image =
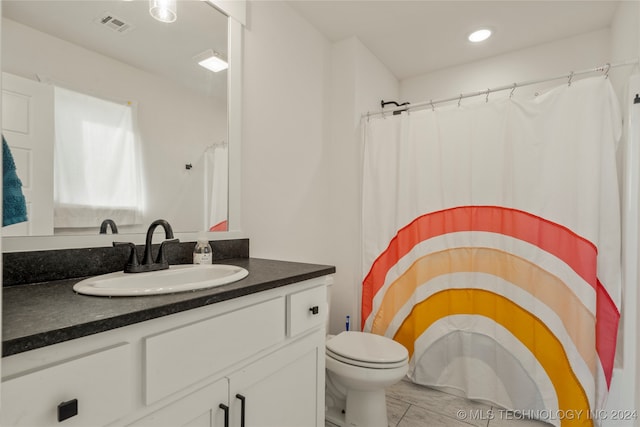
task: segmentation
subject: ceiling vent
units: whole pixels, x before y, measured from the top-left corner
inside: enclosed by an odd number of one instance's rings
[[[108,12],[104,12],[94,20],[94,23],[110,29],[111,30],[118,33],[123,34],[133,30],[134,26],[122,19]]]

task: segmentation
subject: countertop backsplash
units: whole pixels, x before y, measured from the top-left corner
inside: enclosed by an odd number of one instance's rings
[[[3,253],[3,286],[21,285],[92,276],[123,270],[129,256],[130,248],[122,245],[121,247],[108,247],[86,248]],[[236,258],[249,258],[249,239],[231,239],[210,241],[213,251],[214,261]],[[170,264],[192,264],[193,249],[196,241],[171,244],[166,246],[166,256]],[[138,255],[140,259],[144,251],[144,245],[137,245]],[[160,245],[154,243],[153,248],[154,259]]]

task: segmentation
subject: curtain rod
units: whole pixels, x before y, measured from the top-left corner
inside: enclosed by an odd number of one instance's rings
[[[371,113],[369,112],[362,114],[362,118],[366,117],[368,118],[389,113],[398,114],[405,111],[429,107],[433,108],[437,104],[449,102],[457,100],[459,105],[461,100],[466,98],[484,95],[488,96],[490,93],[512,89],[512,93],[517,88],[560,79],[568,79],[568,84],[571,85],[573,77],[596,72],[604,72],[607,77],[610,69],[622,66],[635,65],[639,64],[639,58],[635,59],[629,60],[612,64],[607,63],[601,66],[585,70],[575,72],[571,72],[558,76],[521,82],[492,88],[482,91],[463,93],[455,97],[426,101],[407,105],[400,109],[384,109],[380,111]]]

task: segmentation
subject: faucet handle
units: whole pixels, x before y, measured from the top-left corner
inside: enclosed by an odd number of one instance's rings
[[[168,266],[168,262],[165,257],[164,251],[165,244],[174,243],[178,243],[180,239],[171,239],[163,241],[160,245],[160,246],[155,262],[157,264],[167,264]]]
[[[135,244],[131,242],[119,242],[113,241],[113,247],[122,246],[129,246],[131,249],[128,261],[125,267],[125,272],[132,267],[138,267],[139,263],[137,253],[137,249]]]

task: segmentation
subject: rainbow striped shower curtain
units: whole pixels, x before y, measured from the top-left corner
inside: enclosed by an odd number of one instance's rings
[[[393,338],[407,347],[411,356],[409,376],[416,383],[458,391],[469,398],[484,400],[558,426],[598,426],[597,412],[604,405],[613,370],[620,305],[620,215],[615,152],[622,125],[617,101],[608,79],[597,77],[562,85],[532,100],[502,99],[370,119],[364,125],[362,329]]]

